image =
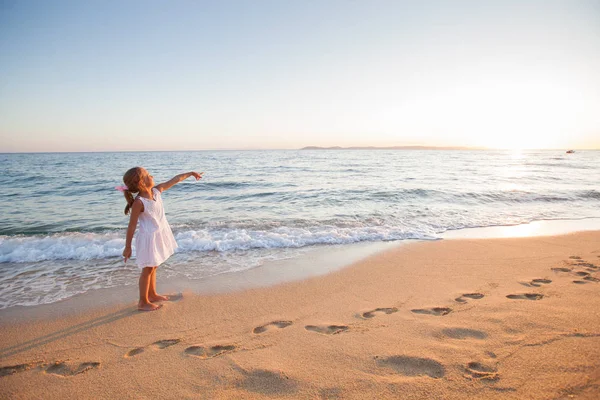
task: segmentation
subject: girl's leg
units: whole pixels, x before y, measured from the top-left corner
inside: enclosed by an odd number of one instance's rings
[[[152,271],[152,267],[146,267],[142,269],[139,281],[139,291],[140,299],[138,305],[138,310],[145,311],[151,311],[160,307],[149,302],[148,293],[151,280]]]
[[[156,290],[156,273],[157,267],[152,267],[152,271],[150,281],[148,295],[149,302],[164,301],[168,300],[169,299],[165,296],[159,295]]]

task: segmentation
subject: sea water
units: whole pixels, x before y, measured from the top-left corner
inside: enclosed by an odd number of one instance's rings
[[[123,213],[125,199],[114,187],[122,184],[122,173],[134,166],[144,166],[159,183],[186,171],[204,171],[203,179],[197,182],[191,178],[175,186],[163,194],[165,210],[179,246],[177,253],[161,266],[161,277],[180,277],[197,280],[220,274],[251,269],[268,262],[294,257],[316,246],[340,245],[364,242],[399,241],[410,239],[437,240],[448,230],[518,224],[542,220],[600,218],[600,152],[529,151],[349,150],[279,150],[275,151],[228,151],[0,154],[0,308],[50,303],[95,289],[136,284],[139,272],[133,259],[125,265],[121,257],[128,219]]]

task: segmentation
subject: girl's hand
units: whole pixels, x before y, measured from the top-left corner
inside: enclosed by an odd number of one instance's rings
[[[182,173],[177,175],[168,181],[154,187],[162,193],[170,188],[176,184],[188,178],[193,176],[197,181],[201,179],[203,172],[198,173],[196,172],[188,172]]]
[[[124,258],[124,262],[126,263],[128,259],[132,258],[131,257],[132,251],[131,247],[126,247],[123,252],[122,254]]]
[[[203,172],[198,173],[196,172],[190,172],[190,175],[196,178],[196,181],[200,180],[202,177]]]

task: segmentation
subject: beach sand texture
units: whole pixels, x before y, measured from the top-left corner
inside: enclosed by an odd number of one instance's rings
[[[600,393],[600,231],[559,236],[509,239],[453,240],[412,243],[381,253],[329,275],[269,287],[215,295],[186,294],[176,301],[166,302],[159,312],[138,313],[133,302],[54,318],[56,312],[17,319],[13,314],[1,313],[0,390],[3,398],[163,398],[248,399],[259,398],[355,399],[598,399]],[[46,308],[60,309],[61,302]]]

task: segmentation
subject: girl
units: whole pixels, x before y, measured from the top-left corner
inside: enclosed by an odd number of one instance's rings
[[[156,268],[171,256],[178,246],[166,219],[162,203],[161,193],[191,176],[201,180],[202,173],[190,172],[181,174],[164,183],[154,186],[154,179],[144,168],[136,167],[127,171],[122,178],[126,186],[117,188],[123,192],[127,202],[125,209],[126,216],[131,212],[129,225],[126,236],[126,243],[123,255],[125,262],[131,257],[132,251],[131,244],[134,233],[139,221],[139,228],[136,238],[136,251],[137,265],[142,269],[139,281],[139,296],[138,311],[153,311],[162,307],[152,303],[169,299],[156,293]],[[134,199],[132,193],[139,193]]]

